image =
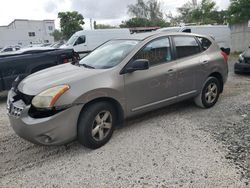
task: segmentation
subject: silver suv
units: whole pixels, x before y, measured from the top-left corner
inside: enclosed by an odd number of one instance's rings
[[[16,133],[21,137],[34,143],[45,145],[55,145],[67,143],[76,139],[85,146],[94,149],[102,146],[109,141],[115,127],[121,125],[124,119],[153,110],[184,100],[192,98],[199,107],[208,108],[214,106],[223,90],[228,74],[227,55],[221,51],[213,39],[205,36],[181,33],[164,34],[160,33],[148,36],[136,35],[128,39],[111,40],[99,47],[83,59],[77,65],[66,64],[47,69],[29,76],[19,83],[18,78],[8,95],[7,107],[11,125]]]

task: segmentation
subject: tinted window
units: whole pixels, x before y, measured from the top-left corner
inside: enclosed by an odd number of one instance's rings
[[[174,40],[176,48],[177,58],[181,58],[189,56],[196,54],[200,52],[200,48],[198,43],[197,42],[194,37],[178,36],[179,37],[174,37]]]
[[[199,41],[201,45],[203,51],[207,50],[211,45],[212,44],[211,41],[208,40],[208,39],[201,37],[197,37],[197,38]]]
[[[170,61],[172,60],[170,45],[169,39],[167,38],[162,38],[153,41],[147,44],[134,58],[135,59],[145,59],[149,60],[150,64],[150,66],[152,66]]]
[[[6,52],[10,52],[14,50],[11,48],[7,48],[2,51]]]

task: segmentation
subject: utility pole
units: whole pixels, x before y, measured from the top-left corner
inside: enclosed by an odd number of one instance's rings
[[[92,22],[92,18],[90,18],[90,29],[93,30]]]

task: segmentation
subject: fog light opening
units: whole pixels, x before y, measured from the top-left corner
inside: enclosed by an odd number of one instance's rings
[[[52,138],[50,136],[46,135],[42,135],[41,138],[42,142],[46,143],[47,144],[51,143],[52,142]]]

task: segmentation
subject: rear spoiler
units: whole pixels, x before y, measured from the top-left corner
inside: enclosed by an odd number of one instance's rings
[[[225,54],[230,55],[231,49],[230,48],[226,48],[222,47],[223,48],[220,48],[222,52],[227,53]]]

